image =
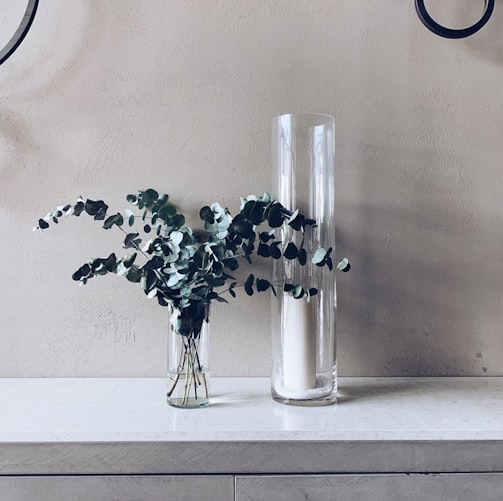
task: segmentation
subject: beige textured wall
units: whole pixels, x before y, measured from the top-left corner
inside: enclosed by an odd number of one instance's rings
[[[147,376],[164,374],[166,311],[147,301],[141,291],[118,277],[95,280],[79,289],[69,275],[89,258],[119,250],[120,235],[102,230],[89,219],[68,219],[44,234],[31,233],[36,220],[57,205],[82,195],[103,198],[120,211],[126,207],[124,195],[139,188],[158,187],[195,215],[200,205],[217,200],[235,211],[239,196],[270,188],[270,119],[279,112],[314,111],[335,114],[337,126],[338,255],[352,258],[353,272],[339,277],[339,360],[341,373],[348,375],[503,375],[502,293],[503,289],[503,139],[503,2],[499,0],[489,26],[468,41],[443,40],[427,32],[416,17],[412,0],[87,0],[42,0],[33,28],[17,53],[0,68],[0,236],[2,240],[0,282],[0,376]],[[269,375],[269,297],[241,297],[231,305],[216,306],[212,315],[212,370],[217,375]],[[451,2],[439,14],[443,20],[467,23],[481,11],[483,2]]]

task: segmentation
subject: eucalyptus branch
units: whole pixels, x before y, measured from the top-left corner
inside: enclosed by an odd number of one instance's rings
[[[114,253],[106,258],[96,258],[83,265],[71,277],[85,285],[89,278],[111,272],[123,275],[131,282],[140,284],[149,298],[156,297],[161,306],[171,306],[184,310],[212,300],[227,301],[221,296],[226,293],[235,296],[234,288],[243,287],[248,295],[270,289],[275,294],[275,288],[282,287],[285,292],[291,292],[295,298],[308,297],[317,294],[317,289],[300,284],[274,283],[250,274],[244,284],[239,285],[228,272],[239,268],[239,259],[244,259],[252,266],[252,257],[258,256],[271,259],[297,261],[302,267],[308,262],[319,267],[327,267],[332,270],[332,248],[320,248],[308,253],[304,247],[304,236],[307,228],[316,228],[316,221],[295,210],[286,208],[266,193],[261,197],[251,195],[241,201],[240,211],[234,216],[225,208],[216,203],[201,208],[199,214],[204,224],[204,230],[192,229],[185,226],[185,218],[169,201],[169,196],[151,189],[125,197],[131,204],[144,213],[140,217],[127,208],[126,217],[119,213],[108,215],[108,205],[100,199],[96,201],[79,197],[74,205],[58,206],[56,210],[39,220],[36,230],[46,230],[51,223],[57,224],[62,216],[79,216],[84,212],[98,221],[103,221],[103,229],[109,229],[116,225],[125,236],[123,247],[135,249],[136,253],[117,260]],[[127,223],[132,228],[138,220],[147,221],[142,229],[145,234],[153,232],[157,235],[151,239],[148,250],[143,250],[139,231],[128,233],[123,226]],[[298,232],[302,237],[300,245],[287,238],[277,239],[276,229],[290,229],[291,236]],[[141,268],[133,264],[138,252],[147,260]],[[337,266],[338,271],[349,271],[349,262],[344,258]],[[205,232],[207,238],[199,239],[201,231]]]

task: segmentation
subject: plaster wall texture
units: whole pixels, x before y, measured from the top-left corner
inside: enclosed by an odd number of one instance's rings
[[[126,208],[125,194],[150,187],[166,192],[195,220],[200,206],[217,200],[234,211],[239,208],[239,196],[270,190],[270,119],[280,113],[309,111],[335,114],[337,129],[337,256],[351,257],[352,272],[338,276],[338,355],[340,375],[503,375],[503,227],[502,109],[503,97],[503,1],[497,0],[493,18],[481,32],[469,39],[456,41],[437,38],[419,23],[412,1],[330,0],[42,0],[33,27],[21,47],[0,69],[0,376],[163,376],[165,369],[167,314],[137,288],[114,276],[94,280],[80,289],[69,277],[86,259],[120,251],[121,236],[84,218],[67,219],[43,234],[30,232],[39,216],[79,196],[105,199],[114,210]],[[270,369],[269,296],[240,297],[230,305],[217,305],[212,312],[212,374],[233,376],[269,375]],[[480,14],[483,2],[444,2],[435,13],[446,23],[466,25]]]

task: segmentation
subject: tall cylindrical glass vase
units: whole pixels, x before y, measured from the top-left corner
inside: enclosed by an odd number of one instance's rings
[[[278,290],[278,298],[272,297],[272,351],[273,355],[272,386],[272,395],[275,400],[282,403],[305,406],[330,404],[336,401],[336,298],[335,273],[325,266],[320,267],[310,261],[317,249],[334,247],[335,235],[334,202],[335,119],[331,116],[319,114],[286,114],[274,118],[272,125],[272,151],[273,193],[277,200],[290,210],[298,209],[308,217],[315,219],[317,224],[314,228],[306,227],[305,234],[293,231],[288,225],[283,225],[281,239],[284,243],[291,241],[306,248],[308,256],[307,263],[303,266],[296,260],[274,260],[273,274],[275,283],[303,284],[305,288],[316,288],[319,292],[308,300],[304,298],[296,299],[290,293]]]

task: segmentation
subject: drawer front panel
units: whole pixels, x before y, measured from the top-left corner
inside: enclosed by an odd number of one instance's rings
[[[475,474],[410,474],[356,475],[314,475],[268,476],[237,476],[236,481],[236,501],[362,501],[366,500],[379,501],[499,501],[503,500],[503,474],[492,474],[477,473]]]
[[[232,476],[161,476],[80,476],[0,477],[0,499],[7,501],[137,501],[207,501],[232,501],[234,497],[234,481]]]

